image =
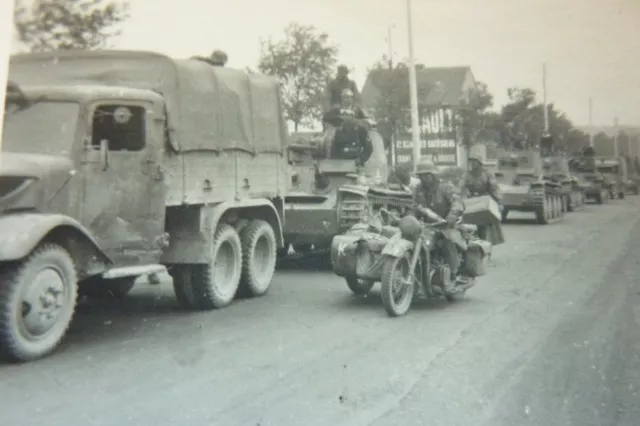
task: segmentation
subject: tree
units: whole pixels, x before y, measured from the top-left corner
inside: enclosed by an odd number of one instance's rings
[[[314,26],[305,26],[295,23],[291,23],[286,27],[284,39],[277,41],[270,40],[262,44],[258,68],[262,73],[274,76],[280,81],[286,118],[292,122],[296,132],[300,125],[310,125],[321,118],[323,112],[322,103],[326,86],[333,73],[333,69],[337,63],[338,48],[329,42],[328,34],[318,31]]]
[[[378,96],[374,101],[371,109],[371,113],[377,124],[377,128],[384,140],[386,145],[390,144],[399,129],[405,129],[410,127],[410,111],[408,77],[408,69],[405,64],[399,63],[394,66],[390,67],[386,57],[369,68],[369,75],[374,79],[373,83],[378,91]]]
[[[34,0],[28,8],[21,0],[17,0],[14,12],[14,24],[19,40],[32,51],[48,51],[78,49],[99,49],[107,47],[110,39],[120,34],[117,27],[129,17],[128,10],[128,3],[120,1],[102,0]]]
[[[474,88],[468,90],[463,96],[461,100],[461,105],[458,110],[458,119],[462,131],[464,144],[468,147],[476,143],[482,138],[490,138],[495,137],[495,130],[492,130],[488,125],[493,123],[494,116],[489,116],[486,111],[493,106],[493,95],[489,92],[486,84],[482,82],[477,82]]]

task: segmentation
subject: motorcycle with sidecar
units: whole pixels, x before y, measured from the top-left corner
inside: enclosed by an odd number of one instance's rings
[[[376,282],[381,282],[381,299],[387,313],[392,317],[401,316],[408,312],[414,297],[425,298],[443,297],[450,302],[460,297],[475,284],[477,278],[486,274],[486,262],[491,253],[492,244],[477,237],[477,226],[458,222],[453,229],[447,226],[447,221],[428,208],[412,207],[402,218],[396,213],[381,208],[375,221],[355,225],[345,233],[333,238],[331,251],[332,265],[336,275],[344,277],[350,290],[359,296],[368,294]],[[443,256],[442,241],[445,237],[453,240],[460,255],[461,265],[456,274],[455,286],[449,291],[445,290],[445,280],[450,274],[450,269]]]

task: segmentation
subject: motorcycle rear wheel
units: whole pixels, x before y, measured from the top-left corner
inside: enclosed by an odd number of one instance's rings
[[[406,314],[410,308],[414,295],[414,285],[407,286],[403,283],[410,275],[410,257],[406,256],[400,258],[390,257],[384,263],[381,282],[381,298],[384,307],[389,316],[394,317],[402,316]]]

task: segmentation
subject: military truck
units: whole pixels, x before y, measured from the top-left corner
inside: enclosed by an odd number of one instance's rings
[[[623,157],[607,157],[602,156],[594,158],[597,171],[603,175],[608,187],[610,200],[615,198],[624,199],[627,192],[627,187],[629,184],[629,179],[627,171],[626,162]]]
[[[286,132],[276,79],[211,65],[195,60],[178,60],[152,52],[104,51],[71,51],[67,52],[20,54],[11,57],[9,75],[15,89],[7,97],[1,158],[0,273],[0,352],[13,360],[25,361],[48,355],[63,338],[73,316],[78,293],[99,284],[126,294],[137,277],[149,275],[154,283],[165,270],[171,275],[177,300],[187,308],[204,310],[227,307],[238,293],[261,297],[268,291],[274,272],[277,248],[283,245],[282,227],[287,180],[285,148]]]
[[[299,255],[327,252],[334,236],[343,233],[357,223],[366,223],[378,208],[383,207],[390,209],[408,204],[405,198],[395,196],[396,191],[390,190],[386,184],[389,171],[383,140],[373,126],[367,132],[373,148],[372,156],[360,167],[353,159],[332,158],[329,153],[335,137],[335,129],[329,129],[325,132],[311,136],[297,138],[288,145],[288,159],[290,167],[291,179],[285,201],[285,214],[284,237],[286,246],[291,244]]]
[[[584,196],[585,186],[583,181],[578,177],[572,174],[569,167],[569,161],[566,156],[557,154],[558,155],[549,156],[543,159],[544,177],[548,180],[552,181],[561,185],[563,196],[563,206],[564,212],[571,212],[579,209],[584,206]]]
[[[563,199],[563,194],[561,185],[546,178],[544,174],[541,159],[539,153],[533,150],[521,150],[512,152],[503,151],[498,154],[497,169],[494,173],[500,187],[503,198],[503,204],[502,219],[505,220],[510,211],[533,212],[537,222],[544,225],[561,220],[564,216]]]

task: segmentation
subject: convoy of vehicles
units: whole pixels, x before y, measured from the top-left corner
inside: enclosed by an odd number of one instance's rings
[[[366,163],[330,157],[331,131],[315,142],[289,143],[276,79],[192,60],[177,60],[156,53],[119,51],[69,51],[13,55],[10,62],[0,170],[0,355],[20,362],[51,354],[66,334],[79,296],[106,293],[123,298],[141,275],[156,284],[165,272],[171,276],[177,301],[185,308],[203,310],[227,307],[238,294],[256,297],[267,294],[274,275],[278,250],[287,246],[329,248],[333,269],[355,294],[365,295],[380,281],[382,302],[390,316],[405,315],[415,296],[455,299],[475,284],[475,278],[485,274],[484,262],[491,254],[491,244],[478,238],[476,225],[458,224],[461,271],[471,280],[462,282],[451,291],[444,290],[442,277],[449,272],[438,245],[444,220],[428,209],[414,211],[412,192],[387,186],[388,167],[382,140],[374,128],[368,132],[374,151]],[[604,203],[608,187],[621,199],[626,191],[639,192],[627,176],[624,161],[601,158],[591,169],[572,163],[573,177],[565,159],[544,163],[532,150],[502,154],[492,167],[503,191],[503,220],[510,210],[531,211],[542,225],[562,218],[564,212],[578,208],[589,195]],[[444,177],[455,181],[463,171],[453,168]],[[614,184],[607,186],[603,173]]]
[[[502,219],[506,219],[510,211],[530,212],[534,214],[537,222],[544,225],[563,219],[564,213],[564,197],[562,185],[547,178],[544,173],[539,153],[533,150],[525,150],[516,152],[503,152],[498,157],[497,168],[494,172],[502,193],[503,201]]]
[[[197,60],[175,60],[156,53],[115,51],[72,51],[15,55],[10,60],[9,78],[18,89],[8,93],[3,135],[1,163],[0,270],[0,351],[9,358],[25,361],[51,353],[64,336],[72,318],[78,293],[97,284],[113,288],[116,293],[126,293],[138,276],[159,274],[167,270],[173,278],[176,297],[182,305],[196,309],[222,308],[230,304],[238,292],[260,297],[268,291],[275,269],[277,247],[283,246],[284,198],[287,188],[286,133],[276,79],[207,64]]]

